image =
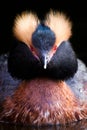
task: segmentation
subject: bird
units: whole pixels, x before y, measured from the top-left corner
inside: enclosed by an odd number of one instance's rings
[[[82,82],[80,78],[83,74],[83,70],[80,69],[81,65],[83,65],[86,71],[86,67],[83,62],[78,59],[70,41],[72,34],[72,23],[65,13],[57,11],[51,10],[46,14],[45,19],[41,20],[39,19],[36,13],[28,11],[24,11],[20,14],[18,14],[14,20],[12,31],[13,31],[13,36],[16,40],[17,44],[15,47],[14,46],[8,56],[8,62],[7,64],[8,72],[12,78],[20,80],[19,84],[16,87],[12,95],[8,95],[2,103],[2,109],[0,113],[0,120],[3,121],[17,124],[30,125],[42,126],[43,125],[63,125],[84,119],[87,119],[87,103],[85,99],[86,97],[86,91],[85,91],[87,84],[85,79],[83,78]],[[81,83],[82,87],[77,87],[80,81],[82,83],[84,80],[84,85],[82,84]],[[85,95],[82,99],[81,94]],[[77,89],[80,88],[80,90]],[[82,94],[81,91],[79,91],[82,90]]]
[[[45,16],[47,17],[44,24],[44,22],[39,23],[39,22],[36,17],[32,14],[28,14],[24,12],[21,17],[19,15],[16,19],[14,24],[13,31],[15,36],[18,40],[24,42],[20,44],[15,49],[9,57],[8,62],[8,68],[10,73],[11,71],[12,76],[15,76],[19,78],[23,79],[27,78],[28,79],[33,77],[40,76],[40,77],[45,75],[46,76],[59,79],[65,79],[73,75],[76,71],[77,67],[77,63],[76,59],[75,54],[70,44],[67,40],[70,37],[71,33],[71,25],[70,21],[66,20],[67,19],[63,17],[63,15],[58,13],[54,15],[52,12],[51,12],[49,16]],[[22,66],[24,69],[25,67],[24,72],[23,71],[19,63],[22,63]],[[58,15],[58,20],[56,20],[57,18]],[[63,53],[61,53],[62,51],[63,49]],[[21,70],[22,70],[22,72],[20,72]],[[31,75],[28,74],[30,73]],[[46,26],[45,24],[46,22]],[[55,34],[54,32],[55,30]],[[22,49],[22,53],[21,51]],[[20,50],[20,54],[19,52]],[[18,56],[17,54],[18,52]],[[17,55],[17,59],[16,57]]]

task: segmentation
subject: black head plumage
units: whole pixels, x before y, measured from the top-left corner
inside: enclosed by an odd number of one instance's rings
[[[42,24],[38,25],[38,26],[35,31],[32,35],[32,43],[34,46],[36,48],[44,52],[45,51],[50,51],[50,50],[53,46],[55,42],[55,35],[53,31],[48,27],[43,24]]]
[[[21,27],[21,23],[22,25],[24,24],[23,22],[27,23],[27,20],[25,20],[25,14],[20,18],[19,16],[17,20],[16,19],[17,22],[14,27],[15,33],[15,35],[18,40],[18,45],[10,52],[8,60],[8,70],[12,76],[21,79],[29,79],[37,77],[47,77],[56,79],[60,80],[64,80],[73,76],[77,70],[77,59],[74,51],[72,47],[70,41],[69,43],[69,38],[71,34],[70,30],[71,26],[69,25],[70,23],[69,21],[67,25],[67,22],[65,15],[63,21],[63,16],[58,14],[59,18],[57,20],[59,19],[61,24],[57,26],[55,23],[56,29],[54,27],[53,29],[54,21],[52,25],[52,20],[50,19],[51,21],[51,22],[48,27],[47,21],[43,23],[37,22],[37,24],[35,23],[35,26],[31,27],[33,28],[30,33],[28,28],[27,30],[26,27]],[[64,27],[60,26],[62,23],[62,22],[65,24]],[[57,28],[58,26],[58,33],[55,31]],[[32,21],[30,21],[29,26],[32,24]],[[30,38],[31,39],[27,40],[28,36],[28,34]],[[36,22],[36,16],[33,20]],[[31,15],[27,15],[26,18],[28,17]],[[51,14],[52,18],[53,16],[53,14]],[[66,30],[64,30],[64,31],[62,30],[66,28]],[[55,18],[55,16],[58,17],[55,15],[53,21]],[[33,15],[32,13],[31,17]],[[20,31],[23,30],[25,31]],[[59,37],[56,36],[58,35]],[[50,14],[49,17],[50,18]],[[22,36],[23,34],[23,38]],[[58,40],[59,38],[59,42]]]

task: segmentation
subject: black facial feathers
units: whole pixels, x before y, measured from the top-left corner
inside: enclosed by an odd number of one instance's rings
[[[11,75],[19,79],[29,79],[37,77],[48,77],[54,79],[60,80],[64,80],[69,78],[73,76],[76,72],[78,67],[77,62],[77,58],[75,53],[69,41],[69,39],[72,33],[71,30],[71,22],[64,14],[59,12],[55,12],[55,13],[51,11],[47,14],[46,18],[43,23],[39,20],[35,14],[26,12],[16,18],[15,23],[14,21],[13,33],[15,37],[18,41],[19,42],[17,46],[13,48],[11,52],[9,53],[8,64],[8,70]]]

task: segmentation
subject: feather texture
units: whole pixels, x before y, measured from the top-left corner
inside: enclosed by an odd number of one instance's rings
[[[15,21],[14,20],[13,33],[14,35],[18,40],[23,42],[27,44],[28,45],[32,44],[31,43],[31,40],[32,34],[35,30],[39,22],[39,21],[36,15],[33,13],[25,11],[25,13],[24,11],[21,15],[17,15]]]
[[[72,24],[68,17],[63,13],[61,12],[54,11],[50,11],[47,15],[46,17],[45,24],[50,27],[55,34],[56,36],[56,45],[59,46],[61,42],[66,41],[69,39],[72,34],[71,30],[72,28]]]
[[[32,35],[35,30],[39,24],[40,22],[40,21],[37,16],[37,15],[31,12],[23,12],[22,14],[17,16],[14,22],[13,31],[13,33],[17,39],[27,44],[28,45],[32,44]],[[56,37],[56,43],[54,43],[58,46],[59,46],[61,42],[66,41],[70,38],[72,34],[71,30],[72,28],[72,24],[68,17],[65,14],[58,11],[55,11],[57,12],[51,10],[46,16],[45,21],[45,23],[44,24],[49,27],[50,27],[51,30],[55,33]]]

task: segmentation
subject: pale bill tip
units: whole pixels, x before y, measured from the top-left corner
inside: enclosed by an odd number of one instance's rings
[[[47,64],[44,64],[44,69],[48,68],[47,67]]]
[[[48,60],[46,56],[44,58],[44,69],[48,68],[47,67],[47,64]]]

